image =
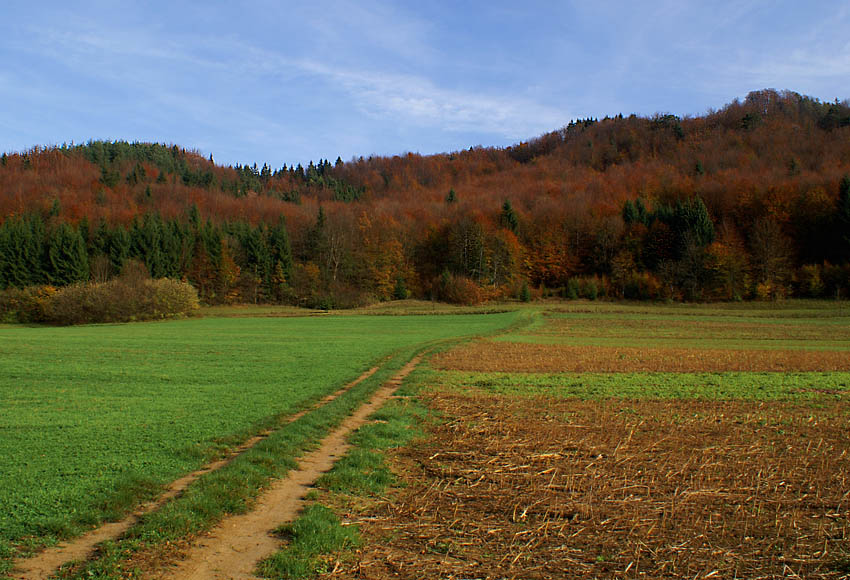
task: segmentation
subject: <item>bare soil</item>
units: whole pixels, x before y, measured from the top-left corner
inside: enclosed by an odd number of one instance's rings
[[[632,578],[850,578],[850,404],[842,402],[821,408],[786,403],[535,400],[512,400],[508,397],[440,392],[423,398],[448,421],[434,428],[430,442],[397,451],[390,459],[406,485],[384,500],[339,500],[368,542],[352,559],[343,558],[329,577],[358,579],[439,578],[497,579]]]
[[[47,578],[65,564],[74,561],[86,560],[94,551],[97,545],[105,541],[117,539],[139,521],[140,517],[159,508],[167,502],[181,494],[187,487],[201,476],[225,466],[240,454],[253,447],[272,433],[268,431],[250,438],[229,452],[226,457],[206,465],[202,468],[172,482],[158,498],[140,506],[121,521],[106,523],[77,538],[45,550],[30,558],[16,560],[12,578],[19,580],[38,580]],[[307,413],[328,403],[375,373],[379,367],[373,367],[337,391],[325,397],[309,408],[287,417],[285,423],[292,423]]]
[[[566,372],[740,372],[850,371],[850,357],[846,351],[706,349],[690,348],[580,346],[488,341],[480,341],[452,349],[433,357],[431,365],[438,369],[488,372],[538,372],[543,373]]]

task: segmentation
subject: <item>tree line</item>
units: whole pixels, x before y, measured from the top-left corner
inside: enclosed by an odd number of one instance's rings
[[[328,308],[412,296],[466,302],[521,294],[524,285],[537,293],[592,297],[704,300],[847,295],[850,286],[850,105],[824,102],[794,93],[766,90],[696,118],[616,116],[575,121],[560,129],[508,148],[477,147],[445,154],[340,159],[272,169],[268,164],[218,166],[211,157],[172,145],[97,141],[2,155],[0,168],[0,286],[63,285],[86,279],[105,280],[118,275],[128,260],[141,260],[152,276],[184,279],[195,285],[203,301],[289,302]]]

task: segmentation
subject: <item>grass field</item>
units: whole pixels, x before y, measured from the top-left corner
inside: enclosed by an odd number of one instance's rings
[[[337,578],[502,577],[543,578],[683,577],[694,578],[773,577],[844,578],[850,569],[850,307],[824,302],[690,306],[569,302],[469,309],[407,301],[337,315],[317,312],[307,318],[288,308],[246,307],[208,311],[208,318],[163,323],[65,328],[0,327],[0,556],[8,559],[14,548],[47,543],[119,514],[166,483],[336,389],[394,353],[399,354],[372,378],[329,405],[285,427],[220,471],[207,474],[179,498],[147,516],[120,541],[104,546],[99,560],[67,569],[62,578],[143,576],[187,537],[209,528],[218,513],[246,509],[246,500],[358,404],[415,350],[438,344],[441,350],[411,376],[404,390],[419,400],[392,403],[355,437],[356,451],[320,482],[322,489],[304,520],[282,530],[293,545],[263,566],[274,577],[290,569],[333,568]],[[342,557],[320,554],[358,544],[358,553]],[[451,346],[443,340],[476,335],[487,336]],[[425,440],[402,445],[426,426]]]
[[[360,538],[373,538],[351,560],[341,559],[339,578],[436,577],[609,578],[667,577],[674,578],[847,578],[850,573],[850,481],[850,311],[843,305],[796,303],[787,305],[671,306],[573,303],[549,305],[533,324],[495,337],[461,345],[439,354],[415,376],[421,399],[440,419],[425,442],[390,453],[386,460],[405,481],[386,501],[330,494],[322,501],[348,511],[359,504]]]
[[[9,557],[11,544],[38,544],[74,534],[100,520],[114,518],[141,499],[156,494],[161,485],[201,465],[216,454],[333,391],[393,352],[440,340],[493,331],[515,322],[516,312],[483,316],[343,316],[287,318],[210,318],[158,323],[57,328],[0,326],[0,548],[0,555]]]

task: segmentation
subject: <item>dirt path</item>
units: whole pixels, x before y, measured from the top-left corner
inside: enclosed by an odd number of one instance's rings
[[[299,468],[291,472],[286,478],[276,481],[260,498],[254,510],[247,514],[228,517],[206,536],[197,542],[175,568],[156,577],[163,579],[178,580],[255,579],[253,572],[258,561],[270,555],[280,547],[280,540],[270,533],[276,528],[294,519],[303,506],[303,498],[320,475],[328,470],[350,448],[345,439],[348,434],[365,423],[369,415],[390,399],[403,380],[417,365],[422,357],[415,357],[367,401],[321,442],[320,448],[299,459]]]
[[[163,494],[153,501],[144,504],[122,520],[105,524],[71,541],[59,544],[42,552],[31,558],[17,560],[11,577],[17,580],[37,580],[46,579],[62,565],[72,561],[83,560],[90,556],[97,545],[107,540],[117,539],[138,521],[140,517],[159,508],[168,501],[176,497],[202,475],[220,469],[232,461],[235,457],[248,450],[270,435],[273,431],[267,431],[254,436],[229,452],[226,457],[206,465],[200,469],[172,482]],[[378,370],[377,366],[370,369],[337,391],[323,398],[313,405],[287,418],[285,424],[292,423],[306,414],[332,401],[356,385],[370,377]]]

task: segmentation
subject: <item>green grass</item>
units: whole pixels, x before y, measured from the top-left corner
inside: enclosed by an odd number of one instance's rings
[[[745,302],[703,303],[660,303],[621,301],[590,301],[584,300],[543,302],[547,309],[563,312],[606,314],[644,314],[721,316],[725,315],[744,316],[764,318],[830,317],[839,316],[850,316],[850,300],[825,300],[793,299],[774,302],[767,301],[763,302],[750,301]]]
[[[794,349],[817,350],[850,350],[850,309],[832,303],[832,309],[828,309],[820,302],[807,309],[798,304],[794,310],[744,310],[733,308],[729,305],[684,309],[679,306],[634,306],[622,304],[615,309],[610,305],[606,308],[582,310],[573,305],[571,310],[559,308],[542,316],[536,324],[494,339],[501,341],[582,346],[653,347],[677,347],[727,349]]]
[[[261,563],[258,570],[263,577],[293,579],[314,577],[320,573],[328,571],[328,565],[322,555],[357,546],[361,542],[355,527],[342,525],[338,517],[328,508],[320,504],[310,504],[294,523],[279,528],[277,532],[282,538],[289,541],[287,548],[278,552]]]
[[[516,322],[516,313],[486,316],[258,318],[198,319],[160,323],[59,328],[0,327],[0,530],[0,553],[7,565],[12,546],[39,545],[72,535],[102,520],[117,518],[140,499],[155,496],[161,485],[197,467],[229,446],[264,428],[277,426],[282,418],[340,387],[380,360],[402,349],[408,350],[430,342],[465,335],[487,333]],[[225,488],[247,475],[234,471]],[[256,456],[257,464],[276,462],[277,458]]]
[[[349,440],[353,446],[352,450],[342,458],[336,462],[332,470],[322,476],[316,484],[320,488],[339,493],[372,494],[380,494],[389,486],[395,484],[396,480],[384,460],[382,451],[402,446],[417,438],[424,437],[425,433],[422,427],[428,412],[422,405],[410,399],[402,399],[389,402],[369,418],[373,421],[362,427],[350,436]]]
[[[637,399],[680,399],[776,401],[827,401],[850,400],[850,372],[763,373],[747,372],[711,373],[568,373],[546,374],[479,373],[450,371],[433,371],[424,380],[434,387],[457,389],[479,389],[492,394],[525,397],[549,396],[563,398],[594,399],[614,398]]]

